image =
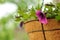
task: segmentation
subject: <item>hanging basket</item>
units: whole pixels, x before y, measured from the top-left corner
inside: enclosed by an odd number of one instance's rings
[[[32,20],[32,21],[29,21],[24,23],[24,27],[26,32],[28,33],[28,36],[29,36],[29,40],[60,40],[60,22],[58,22],[57,20],[54,19],[48,19],[48,24],[45,24],[43,26],[44,29],[42,29],[42,26],[41,23],[38,20]],[[45,34],[45,38],[44,38],[44,34]],[[44,34],[43,34],[43,31],[44,31]],[[46,38],[46,39],[45,39]]]

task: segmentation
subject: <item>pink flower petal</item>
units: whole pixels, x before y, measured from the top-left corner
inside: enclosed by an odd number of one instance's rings
[[[36,15],[41,23],[46,24],[47,24],[47,19],[42,11],[38,10],[36,11]]]

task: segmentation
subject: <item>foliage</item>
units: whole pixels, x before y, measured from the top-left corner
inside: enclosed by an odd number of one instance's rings
[[[20,0],[20,1],[19,5],[17,2],[18,6],[17,4],[18,8],[18,16],[19,14],[18,18],[16,15],[16,21],[26,21],[34,19],[38,19],[37,18],[35,14],[35,12],[36,10],[41,8],[41,6],[39,5],[41,5],[39,1],[41,0],[36,1],[36,2],[32,0]],[[29,10],[29,6],[31,5],[31,8]]]
[[[57,6],[56,11],[56,13],[59,15],[55,17],[57,18],[55,19],[60,20],[60,3],[58,3],[55,5]]]
[[[33,19],[37,19],[35,11],[38,10],[42,9],[41,8],[41,6],[38,2],[37,6],[34,7],[34,4],[31,9],[28,9],[28,6],[26,2],[24,1],[22,2],[21,3],[19,7],[18,5],[18,11],[19,17],[17,18],[16,16],[16,19],[19,19],[19,21],[25,21]],[[59,20],[60,20],[59,16],[60,18],[60,3],[58,3],[55,5],[51,3],[50,4],[46,4],[44,9],[44,13],[46,13],[46,17],[49,18],[53,18]]]
[[[54,18],[58,20],[60,20],[59,16],[60,18],[60,10],[59,12],[60,8],[60,3],[58,3],[55,5],[54,6],[51,2],[51,4],[45,6],[44,12],[48,13],[46,15],[47,18]]]

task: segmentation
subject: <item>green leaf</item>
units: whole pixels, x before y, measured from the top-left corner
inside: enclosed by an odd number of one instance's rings
[[[36,9],[37,10],[41,10],[41,5],[39,4],[35,7]]]
[[[25,20],[29,19],[29,14],[23,14],[23,19]]]
[[[60,15],[59,15],[55,17],[56,20],[60,20]]]
[[[57,3],[56,6],[59,7],[60,7],[60,3]]]

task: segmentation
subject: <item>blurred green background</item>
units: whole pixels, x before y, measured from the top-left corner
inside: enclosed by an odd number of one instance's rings
[[[9,15],[9,16],[1,18],[0,21],[0,40],[28,40],[28,38],[27,33],[23,30],[20,29],[18,25],[19,23],[14,22],[13,16],[11,15]]]
[[[20,4],[20,0],[0,0],[0,40],[28,40],[28,38],[27,33],[23,30],[25,29],[21,29],[19,25],[20,22],[16,22],[15,20],[15,16],[17,13],[17,9],[18,5],[17,7],[18,3],[20,6],[19,2]]]

